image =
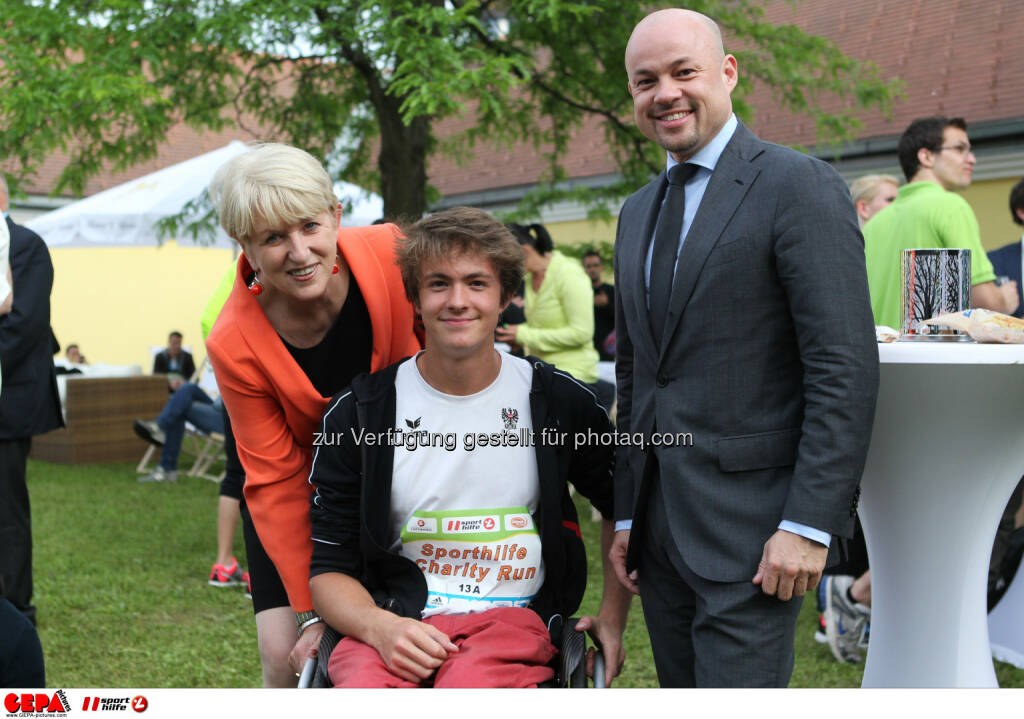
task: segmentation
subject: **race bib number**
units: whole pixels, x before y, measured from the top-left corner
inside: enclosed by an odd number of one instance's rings
[[[426,577],[428,598],[421,616],[482,612],[495,607],[526,607],[543,584],[544,574],[540,539],[531,515],[525,507],[495,509],[415,512],[401,531],[402,555],[416,563]]]

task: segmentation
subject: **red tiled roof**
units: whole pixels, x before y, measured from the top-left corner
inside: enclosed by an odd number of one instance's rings
[[[901,77],[906,97],[895,103],[891,120],[874,110],[857,114],[863,125],[858,139],[898,136],[913,118],[936,114],[964,117],[970,126],[994,120],[1024,119],[1024,53],[1019,50],[1020,38],[1024,37],[1024,2],[1017,0],[806,0],[794,6],[777,0],[766,9],[765,19],[775,24],[794,24],[809,33],[832,39],[847,56],[876,63],[883,78]],[[507,151],[477,146],[474,159],[461,168],[445,158],[435,158],[430,165],[431,182],[445,195],[533,183],[546,166],[526,143]],[[757,85],[748,100],[756,112],[751,128],[763,139],[782,144],[810,146],[817,144],[812,120],[777,109],[767,88]],[[598,175],[616,171],[606,152],[603,132],[596,121],[590,121],[571,141],[569,175],[575,177]],[[823,102],[824,108],[833,112],[843,106],[837,98]]]
[[[121,172],[96,176],[89,180],[82,195],[88,196],[158,170],[178,163],[204,153],[218,149],[234,140],[246,142],[258,139],[250,133],[235,127],[219,132],[205,132],[200,134],[183,124],[178,124],[171,129],[165,142],[159,146],[157,157]],[[41,165],[33,181],[22,186],[27,193],[47,194],[54,185],[58,176],[68,161],[68,153],[59,152],[48,157]]]
[[[899,135],[913,118],[938,114],[964,117],[970,126],[993,120],[1024,119],[1024,54],[1019,50],[1020,38],[1024,36],[1024,4],[1018,0],[817,0],[799,3],[795,9],[785,2],[775,1],[765,15],[774,24],[792,23],[809,33],[832,39],[847,56],[877,63],[883,77],[901,77],[906,97],[895,104],[892,119],[887,120],[875,111],[858,114],[864,125],[858,134],[860,139]],[[751,99],[757,113],[753,127],[762,138],[785,144],[814,145],[813,128],[808,120],[796,120],[772,108],[771,100],[764,88],[757,89]],[[826,109],[838,109],[838,100],[823,103]]]

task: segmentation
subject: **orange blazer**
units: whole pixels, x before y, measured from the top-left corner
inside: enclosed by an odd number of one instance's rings
[[[259,538],[282,578],[293,611],[300,612],[312,609],[309,574],[312,546],[309,513],[311,486],[309,482],[314,434],[329,398],[321,397],[273,329],[256,299],[247,290],[244,279],[252,270],[243,253],[239,260],[234,286],[208,338],[207,349],[235,436],[238,453],[246,474],[244,493]],[[366,301],[372,326],[373,343],[370,371],[377,371],[419,351],[421,345],[414,332],[414,311],[405,296],[401,276],[394,259],[395,225],[338,229],[338,247]]]

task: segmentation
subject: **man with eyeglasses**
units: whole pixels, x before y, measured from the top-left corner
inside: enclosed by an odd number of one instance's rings
[[[1018,307],[1017,283],[1012,281],[996,286],[994,270],[981,244],[978,222],[969,204],[955,192],[969,187],[976,158],[972,151],[964,119],[935,116],[914,120],[903,133],[898,144],[898,158],[908,183],[899,189],[896,200],[866,223],[863,230],[869,285],[875,324],[898,328],[901,321],[901,250],[915,248],[965,248],[971,250],[971,306],[1012,314]]]

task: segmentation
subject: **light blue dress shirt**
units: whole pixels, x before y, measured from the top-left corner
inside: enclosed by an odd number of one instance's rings
[[[687,162],[699,167],[684,185],[685,203],[683,222],[676,255],[676,268],[681,250],[720,156],[736,130],[738,123],[734,113],[711,141],[692,156]],[[779,523],[778,528],[801,536],[829,547],[831,535],[827,532],[795,522],[784,520]],[[650,285],[650,275],[654,244],[653,238],[649,245],[645,261],[645,277],[648,309],[650,305],[649,291]],[[621,520],[615,523],[615,531],[630,529],[632,524],[631,520]],[[666,174],[675,166],[679,164],[671,154],[667,154]]]

